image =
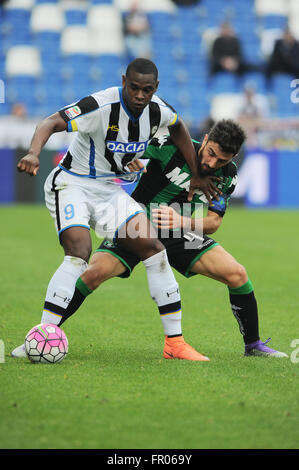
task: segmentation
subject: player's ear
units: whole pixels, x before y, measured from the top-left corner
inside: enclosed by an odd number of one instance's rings
[[[122,75],[122,85],[124,88],[126,81],[126,76],[124,75]]]
[[[202,142],[200,150],[202,150],[205,146],[208,140],[208,134],[205,134],[205,135]]]
[[[199,150],[199,152],[204,148],[208,140],[208,134],[205,134],[205,135],[201,144],[201,146]]]
[[[155,88],[155,92],[158,88],[159,84],[159,80],[157,80]]]

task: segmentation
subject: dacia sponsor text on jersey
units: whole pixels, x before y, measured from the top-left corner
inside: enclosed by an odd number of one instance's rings
[[[148,141],[142,142],[129,142],[127,143],[115,141],[106,141],[106,145],[109,150],[115,153],[134,153],[143,152],[147,149]]]

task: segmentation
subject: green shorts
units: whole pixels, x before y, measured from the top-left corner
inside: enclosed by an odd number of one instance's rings
[[[182,237],[178,238],[158,238],[166,248],[169,262],[172,267],[187,278],[196,274],[191,271],[193,264],[206,252],[219,244],[217,242],[208,236],[198,237],[192,233],[188,232]],[[118,258],[126,268],[126,272],[118,277],[129,277],[135,267],[141,260],[133,253],[107,240],[104,240],[96,251],[99,252],[107,252]]]

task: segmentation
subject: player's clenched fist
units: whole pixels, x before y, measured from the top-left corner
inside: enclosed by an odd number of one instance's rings
[[[17,166],[18,170],[21,172],[25,172],[31,175],[32,176],[36,176],[37,173],[39,169],[39,159],[36,155],[30,154],[28,154],[20,160]]]

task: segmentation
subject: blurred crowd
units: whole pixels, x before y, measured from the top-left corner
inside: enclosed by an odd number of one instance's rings
[[[280,36],[272,41],[271,49],[263,61],[248,60],[244,51],[244,42],[238,35],[231,20],[223,17],[217,28],[214,28],[214,34],[207,48],[207,60],[205,65],[207,80],[211,81],[219,75],[224,74],[241,78],[249,73],[257,73],[264,77],[266,85],[266,93],[261,93],[254,81],[245,81],[239,91],[238,98],[235,103],[235,117],[246,123],[262,118],[271,117],[271,87],[273,77],[284,74],[289,77],[299,78],[299,43],[286,22]],[[124,46],[124,63],[127,63],[136,57],[145,57],[155,61],[159,44],[153,41],[153,34],[150,16],[144,6],[144,0],[132,0],[127,10],[121,15],[122,23],[122,34]],[[18,101],[10,109],[11,115],[19,119],[27,117],[31,110],[26,109],[26,103]],[[201,6],[201,0],[167,0],[178,7]],[[209,122],[211,117],[208,108],[203,123]],[[1,5],[5,5],[8,0],[0,0]],[[189,72],[187,63],[183,72]],[[194,89],[189,92],[194,95]],[[203,129],[206,124],[201,124]]]

